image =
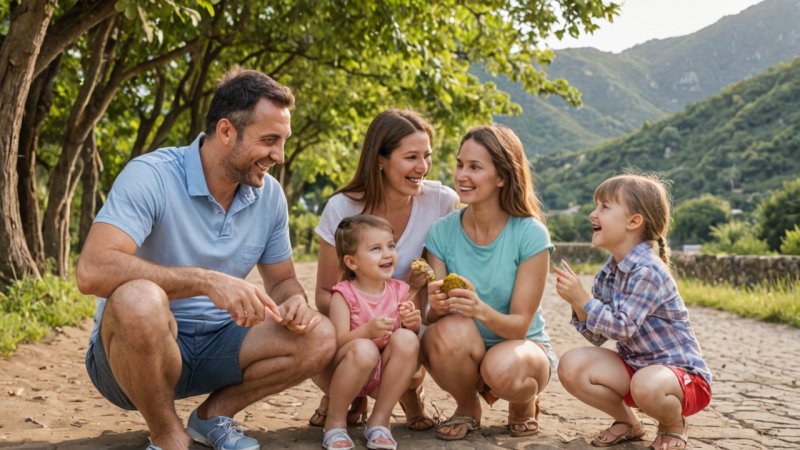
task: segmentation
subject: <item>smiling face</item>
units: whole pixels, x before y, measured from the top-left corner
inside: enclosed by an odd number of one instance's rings
[[[613,252],[629,238],[631,214],[629,212],[627,207],[618,200],[614,199],[596,199],[596,207],[589,215],[589,219],[591,223],[593,232],[592,237],[592,246],[606,249]]]
[[[394,192],[406,196],[414,196],[422,194],[422,181],[430,169],[432,152],[430,139],[427,133],[423,131],[418,131],[403,138],[400,142],[399,146],[392,151],[387,158],[379,156],[379,163],[383,176],[384,186],[387,192]]]
[[[397,255],[393,233],[387,229],[372,227],[368,227],[360,231],[358,244],[356,250],[353,254],[344,256],[344,262],[351,271],[355,272],[357,279],[373,281],[383,281],[391,279],[396,265]]]
[[[262,99],[255,106],[253,112],[253,121],[242,130],[238,130],[234,146],[230,153],[220,164],[230,181],[246,184],[255,187],[263,186],[265,176],[272,165],[283,163],[284,159],[284,145],[291,133],[291,116],[288,108],[278,106],[266,99]]]
[[[489,152],[484,146],[472,139],[468,139],[462,144],[457,157],[457,165],[455,173],[456,187],[461,203],[468,204],[474,204],[491,200],[498,201],[500,188],[504,185],[504,181],[498,174]]]

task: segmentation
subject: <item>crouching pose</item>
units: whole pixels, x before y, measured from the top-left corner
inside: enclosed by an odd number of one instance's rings
[[[437,221],[425,241],[429,262],[438,278],[451,271],[473,283],[475,289],[452,287],[445,280],[431,281],[428,286],[429,309],[427,317],[431,324],[422,337],[423,362],[438,385],[453,396],[457,404],[453,417],[436,426],[436,437],[446,440],[463,439],[469,432],[479,428],[482,412],[477,393],[482,393],[489,402],[501,398],[509,401],[508,428],[511,436],[528,436],[538,433],[538,397],[547,385],[556,362],[545,329],[540,305],[546,281],[552,245],[534,192],[531,174],[520,141],[510,129],[502,126],[482,126],[471,129],[463,138],[457,157],[455,180],[460,201],[468,206]]]
[[[419,341],[417,334],[421,323],[421,315],[409,298],[410,286],[404,282],[392,278],[398,259],[392,226],[384,219],[368,215],[357,215],[342,219],[335,233],[335,245],[344,280],[333,286],[330,307],[330,317],[336,330],[339,349],[334,358],[328,391],[330,399],[322,447],[332,450],[350,449],[355,446],[346,429],[348,405],[358,396],[372,396],[377,400],[366,424],[365,433],[368,449],[396,449],[397,445],[390,431],[391,411],[406,389],[417,368]]]
[[[687,310],[669,271],[666,233],[669,227],[669,203],[665,186],[654,177],[637,175],[622,175],[607,180],[598,187],[594,196],[597,207],[589,216],[593,228],[592,245],[609,250],[611,257],[595,278],[592,294],[585,292],[575,274],[565,262],[557,272],[557,292],[573,307],[573,325],[597,347],[610,338],[617,341],[617,351],[596,347],[574,348],[561,357],[558,372],[560,381],[568,391],[582,401],[610,415],[614,420],[612,425],[598,434],[592,441],[593,446],[604,447],[645,438],[645,430],[632,409],[636,407],[658,421],[658,431],[651,448],[660,449],[685,448],[687,443],[687,416],[697,413],[709,404],[711,375],[691,326]],[[651,250],[654,242],[658,247],[658,256]]]

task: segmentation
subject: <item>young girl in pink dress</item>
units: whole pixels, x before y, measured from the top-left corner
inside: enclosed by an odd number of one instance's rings
[[[372,396],[377,401],[364,429],[368,449],[397,449],[389,427],[391,411],[407,387],[416,369],[419,350],[419,340],[417,336],[421,322],[420,312],[409,299],[409,284],[392,278],[397,261],[397,255],[392,227],[385,219],[368,215],[357,215],[342,219],[335,233],[336,252],[343,272],[343,280],[331,288],[330,318],[336,329],[338,350],[334,358],[330,390],[330,400],[322,446],[327,449],[350,449],[355,446],[346,429],[348,407],[356,396]]]

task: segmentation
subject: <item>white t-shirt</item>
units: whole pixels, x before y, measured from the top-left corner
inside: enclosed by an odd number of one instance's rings
[[[424,242],[433,223],[440,218],[455,210],[459,200],[456,192],[437,181],[424,180],[423,184],[422,193],[412,198],[412,209],[408,224],[396,244],[398,255],[397,268],[392,278],[407,281],[411,261],[421,256],[424,246]],[[314,230],[322,240],[331,245],[335,245],[334,235],[339,223],[344,218],[363,213],[363,203],[351,199],[341,193],[332,196],[328,201],[323,211],[319,224]]]

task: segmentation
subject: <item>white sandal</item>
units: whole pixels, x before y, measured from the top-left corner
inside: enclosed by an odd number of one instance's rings
[[[322,447],[328,450],[349,450],[354,448],[355,444],[348,434],[346,428],[334,428],[324,432]],[[337,445],[337,444],[347,443],[343,446]]]

